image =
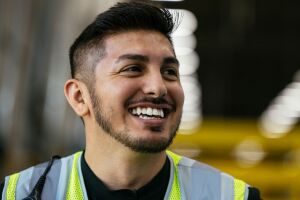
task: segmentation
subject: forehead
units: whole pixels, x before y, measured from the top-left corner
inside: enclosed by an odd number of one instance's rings
[[[139,30],[134,30],[132,31],[128,31],[115,34],[108,36],[104,41],[105,51],[106,55],[115,56],[122,54],[131,53],[135,53],[155,56],[157,53],[157,56],[175,56],[173,48],[170,42],[167,37],[160,33],[155,31]]]

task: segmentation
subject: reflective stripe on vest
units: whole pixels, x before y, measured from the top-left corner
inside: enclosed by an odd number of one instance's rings
[[[247,186],[245,182],[238,179],[236,179],[229,175],[221,172],[221,200],[233,199],[234,200],[242,200],[247,199],[248,196],[245,192],[247,188]]]
[[[66,196],[66,200],[84,200],[84,196],[82,191],[82,187],[80,183],[80,179],[79,177],[77,163],[78,165],[79,156],[81,156],[82,152],[77,152],[74,156],[71,172],[69,180],[67,192]]]
[[[172,152],[168,151],[167,150],[167,154],[172,158],[175,168],[174,167],[173,177],[173,181],[170,195],[169,196],[169,200],[181,200],[181,194],[179,181],[178,176],[178,164],[180,161],[182,157]]]
[[[234,200],[242,200],[244,199],[246,186],[245,182],[238,179],[234,179]]]
[[[21,173],[16,173],[12,175],[9,178],[7,186],[6,195],[6,200],[15,200],[16,198],[16,190],[17,184],[20,174]]]
[[[167,154],[170,159],[171,165],[171,175],[167,191],[164,200],[198,200],[203,199],[226,200],[243,200],[248,198],[248,186],[243,181],[236,179],[229,175],[221,172],[208,166],[185,157],[180,156],[167,150]],[[82,152],[78,152],[73,155],[63,158],[55,162],[47,177],[44,189],[42,195],[42,200],[55,199],[60,200],[64,199],[69,200],[82,200],[87,199],[87,196],[81,169],[81,164]],[[36,182],[36,180],[44,170],[46,165],[45,164],[30,168],[19,173],[6,177],[5,184],[2,196],[2,199],[15,200],[16,198],[21,199],[25,198],[31,191]]]

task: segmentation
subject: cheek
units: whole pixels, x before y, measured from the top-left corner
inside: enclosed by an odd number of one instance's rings
[[[178,100],[180,103],[181,109],[183,106],[184,102],[184,98],[185,98],[183,90],[180,90],[179,94],[178,95]]]
[[[123,106],[126,100],[127,100],[137,93],[139,87],[137,83],[138,82],[130,81],[118,81],[116,82],[111,82],[111,83],[106,85],[105,88],[105,93],[108,95],[105,97],[109,96],[109,100],[108,104],[115,105],[118,103],[121,103],[122,105]]]
[[[176,103],[177,107],[182,108],[184,101],[184,94],[183,89],[180,85],[176,85],[176,86],[171,87],[170,92],[171,90],[171,94],[174,99]]]

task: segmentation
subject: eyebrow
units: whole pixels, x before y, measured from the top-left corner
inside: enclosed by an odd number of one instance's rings
[[[149,57],[148,57],[144,55],[136,54],[125,54],[118,57],[118,58],[116,62],[117,63],[122,61],[123,60],[133,60],[143,62],[149,62]],[[163,64],[175,64],[179,66],[179,61],[177,60],[178,59],[172,56],[168,56],[170,57],[165,57],[163,60]]]
[[[166,64],[175,64],[179,66],[179,62],[177,58],[171,56],[169,57],[164,58],[163,63]]]
[[[116,62],[117,63],[122,61],[123,60],[134,60],[144,62],[149,62],[149,58],[146,56],[138,54],[123,54],[125,55],[121,55],[120,58],[119,56]]]

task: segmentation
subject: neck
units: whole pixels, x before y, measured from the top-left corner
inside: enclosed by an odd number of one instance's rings
[[[86,147],[85,156],[86,161],[91,169],[98,178],[111,190],[126,189],[130,189],[135,190],[140,188],[150,182],[155,175],[161,170],[165,162],[166,156],[165,152],[155,153],[141,153],[135,152],[116,141],[109,136],[94,138],[89,141],[87,136],[87,143]]]

